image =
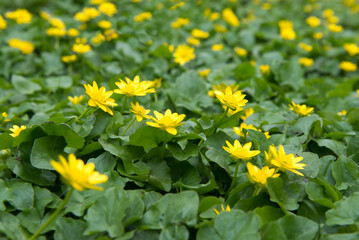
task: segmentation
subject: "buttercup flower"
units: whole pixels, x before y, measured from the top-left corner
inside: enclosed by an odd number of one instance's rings
[[[196,28],[197,29],[193,29],[191,33],[191,34],[194,38],[205,39],[209,37],[209,33]]]
[[[322,39],[323,35],[324,34],[320,32],[316,32],[314,33],[313,34],[313,38],[318,40],[321,39]]]
[[[71,29],[67,30],[67,35],[71,37],[77,37],[79,35],[79,31],[78,30],[74,28],[69,28]]]
[[[213,44],[211,47],[212,51],[219,51],[223,50],[223,45],[221,44]]]
[[[238,56],[243,56],[241,57],[247,56],[247,50],[243,49],[244,48],[235,47],[234,49],[236,53]]]
[[[233,9],[227,8],[225,8],[222,12],[222,16],[223,20],[227,22],[229,24],[235,27],[237,27],[241,24],[240,23],[237,17],[232,10]]]
[[[341,70],[342,69],[344,71],[348,72],[352,72],[357,70],[357,66],[356,64],[349,61],[342,61],[339,66]]]
[[[152,117],[150,118],[154,121],[152,122],[146,122],[147,125],[165,130],[169,133],[173,135],[177,135],[177,129],[175,128],[182,125],[185,124],[180,122],[187,116],[183,114],[178,115],[178,113],[172,113],[170,109],[167,109],[164,115],[154,110],[154,114],[156,118]]]
[[[295,104],[292,100],[291,104],[293,105],[289,105],[290,109],[291,110],[297,114],[299,115],[306,116],[310,115],[314,110],[314,108],[312,107],[307,107],[307,106],[303,104],[304,105]]]
[[[261,65],[259,66],[260,72],[264,75],[266,75],[270,73],[270,66],[268,65]]]
[[[175,21],[171,23],[171,27],[175,29],[178,28],[180,28],[189,24],[189,19],[187,18],[177,18],[176,21]]]
[[[88,105],[93,107],[97,107],[101,108],[104,112],[108,112],[110,115],[114,115],[112,111],[108,106],[114,107],[112,106],[117,106],[117,104],[114,99],[110,98],[110,96],[114,93],[111,91],[106,91],[105,87],[98,88],[97,82],[93,81],[93,87],[89,84],[84,84],[85,89],[87,94],[90,98],[88,102]]]
[[[303,42],[300,42],[298,45],[299,47],[307,52],[311,52],[313,48],[313,47]]]
[[[198,73],[201,77],[206,77],[210,74],[211,70],[209,69],[202,69],[204,70],[199,70]]]
[[[344,116],[348,113],[347,112],[346,110],[342,110],[342,111],[337,113],[338,116]]]
[[[66,29],[60,28],[50,28],[46,29],[46,31],[47,35],[52,36],[61,37],[65,35],[66,35]]]
[[[305,66],[309,67],[309,66],[313,65],[314,62],[313,59],[309,58],[299,58],[298,62],[302,65]]]
[[[171,7],[170,6],[170,10],[174,10],[185,5],[185,2],[182,1],[176,4]]]
[[[186,63],[195,58],[194,50],[196,49],[184,44],[178,46],[173,54],[174,58],[174,62],[178,63],[182,66]]]
[[[229,87],[233,90],[231,91],[234,92],[238,90],[239,86],[240,85],[234,84],[228,85],[224,83],[220,83],[222,84],[216,84],[212,86],[212,90],[209,91],[208,94],[210,97],[215,98],[216,96],[215,91],[220,91],[224,93],[225,93],[227,87]]]
[[[247,95],[244,94],[240,91],[233,92],[231,87],[227,87],[224,93],[220,91],[216,91],[214,92],[216,96],[221,103],[223,105],[233,110],[238,110],[239,108],[242,109],[242,107],[249,101],[243,98]]]
[[[221,212],[230,212],[230,207],[228,204],[225,209],[222,203],[221,205]],[[214,211],[216,215],[219,215],[220,213],[217,209],[213,208],[213,212]]]
[[[140,82],[140,80],[139,76],[135,76],[133,80],[133,81],[126,77],[125,78],[126,82],[121,79],[120,78],[120,82],[116,82],[115,84],[116,84],[118,88],[113,91],[118,94],[123,94],[127,96],[127,97],[138,96],[144,96],[148,93],[153,93],[156,91],[153,87],[153,83],[150,81],[144,81]]]
[[[186,40],[188,44],[192,45],[197,46],[200,44],[200,40],[192,37],[188,37]]]
[[[77,53],[82,54],[89,52],[91,50],[91,46],[87,43],[86,44],[86,39],[77,38],[75,44],[73,44],[72,49],[72,51]]]
[[[25,24],[30,23],[32,19],[32,15],[31,14],[28,10],[24,9],[18,9],[16,10],[11,12],[7,12],[5,13],[5,17],[9,19],[15,20],[17,24]]]
[[[291,21],[287,20],[282,20],[278,23],[280,30],[280,34],[281,38],[285,39],[286,40],[292,40],[296,38],[296,34],[294,30],[293,29],[293,23]]]
[[[243,129],[247,129],[246,130],[250,129],[258,131],[261,131],[259,130],[251,124],[241,123],[240,127],[238,128],[239,127],[234,127],[233,129],[236,134],[242,137],[246,137],[245,136],[243,132]]]
[[[235,140],[233,146],[227,141],[226,142],[226,143],[228,147],[224,146],[223,147],[224,150],[231,154],[231,157],[236,160],[239,159],[241,159],[245,161],[250,159],[259,154],[261,152],[258,150],[250,150],[250,149],[252,146],[252,142],[249,142],[245,144],[242,146],[238,140]]]
[[[104,190],[100,187],[94,185],[96,184],[104,183],[108,180],[108,176],[101,174],[95,170],[95,163],[89,163],[85,164],[81,159],[77,159],[74,154],[70,153],[68,157],[68,162],[64,157],[59,155],[60,162],[55,161],[51,159],[50,163],[55,170],[62,176],[66,183],[70,184],[74,188],[79,191],[83,191],[83,190],[87,189]]]
[[[344,46],[344,48],[350,56],[354,56],[359,53],[359,47],[354,43],[347,43],[349,44],[344,44],[343,48]]]
[[[253,165],[249,162],[247,162],[247,167],[248,173],[246,174],[248,178],[249,181],[255,184],[258,184],[260,187],[265,188],[267,184],[267,179],[271,177],[271,178],[275,178],[279,177],[280,174],[276,174],[274,168],[271,168],[271,169],[267,166],[265,166],[261,169],[260,169],[256,166]]]
[[[30,42],[21,40],[16,38],[13,38],[8,41],[8,44],[10,47],[19,49],[22,53],[26,55],[32,53],[34,50],[35,49],[33,44]]]
[[[148,119],[151,117],[147,114],[149,114],[151,110],[146,110],[144,107],[140,106],[138,102],[136,102],[135,106],[131,101],[131,112],[133,112],[136,116],[137,121],[140,122],[144,119]]]
[[[222,33],[227,32],[227,28],[224,26],[220,24],[215,24],[214,26],[214,30],[217,32]]]
[[[7,28],[7,23],[5,19],[0,15],[0,30],[3,30]]]
[[[321,21],[320,19],[314,16],[311,16],[306,19],[306,23],[311,27],[314,28],[320,25]]]
[[[104,20],[102,20],[97,23],[97,24],[100,28],[104,29],[108,29],[112,27],[112,25],[110,21]]]
[[[328,31],[335,32],[341,32],[343,31],[343,27],[339,25],[333,24],[329,24],[328,29],[330,30]]]
[[[91,42],[94,44],[99,44],[103,42],[104,40],[105,42],[105,36],[103,34],[99,33],[97,35],[92,38],[91,37]]]
[[[108,2],[104,2],[99,5],[99,10],[100,12],[105,14],[111,17],[117,12],[116,6],[112,3]]]
[[[26,129],[27,127],[23,125],[20,126],[20,127],[16,125],[13,125],[13,127],[9,129],[9,130],[14,133],[8,134],[11,136],[15,138],[15,137],[19,136],[20,132]]]
[[[265,156],[267,161],[272,165],[278,168],[282,171],[286,171],[287,170],[292,172],[301,176],[303,176],[304,175],[295,169],[303,169],[307,165],[299,162],[303,160],[303,157],[296,157],[295,158],[293,154],[288,154],[287,156],[282,145],[280,145],[278,151],[276,149],[274,145],[269,146],[269,150],[268,154],[265,150]]]
[[[62,56],[61,59],[62,61],[66,63],[70,63],[73,62],[77,60],[77,56],[73,54],[73,55]]]
[[[73,96],[75,97],[68,96],[68,99],[75,105],[77,105],[83,100],[84,96],[82,95],[78,96]]]
[[[135,16],[134,19],[135,22],[142,22],[148,19],[152,18],[152,14],[149,12],[145,12],[141,13]]]

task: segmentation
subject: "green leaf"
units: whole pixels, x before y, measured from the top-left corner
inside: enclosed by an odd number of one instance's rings
[[[303,76],[303,72],[302,68],[299,64],[297,59],[293,58],[292,59],[288,61],[283,63],[280,68],[279,71],[278,79],[280,83],[280,85],[289,85],[294,88],[293,89],[297,90],[300,88],[304,81]]]
[[[329,149],[334,152],[337,156],[342,156],[340,155],[346,156],[346,148],[344,144],[344,143],[335,140],[327,139],[316,139],[318,140],[314,140],[319,146],[328,148]]]
[[[58,159],[58,155],[62,155],[64,149],[66,145],[66,143],[63,137],[51,136],[47,136],[45,137],[39,138],[34,141],[34,144],[32,149],[31,154],[30,160],[32,165],[37,168],[42,169],[53,170],[53,168],[50,163],[51,159],[56,161]]]
[[[16,90],[23,94],[32,94],[36,91],[42,90],[40,85],[29,80],[22,76],[16,75],[12,75],[11,80],[11,81],[13,85]]]
[[[172,142],[174,143],[169,143],[167,147],[172,153],[173,155],[176,159],[181,161],[186,160],[190,157],[193,156],[197,156],[198,154],[199,148],[196,144],[192,144],[190,143],[186,145],[184,149],[182,149],[180,145],[178,143]]]
[[[203,198],[202,197],[199,207],[198,212],[199,214],[204,212],[216,205],[222,203],[222,201],[216,197],[212,196],[208,196]]]
[[[34,191],[30,183],[18,182],[14,183],[11,187],[11,197],[12,199],[11,204],[18,209],[21,210],[29,209],[33,207],[34,201]]]
[[[13,215],[9,213],[0,211],[0,232],[1,232],[7,236],[9,238],[13,240],[25,240],[27,239],[24,234],[20,226],[20,223],[18,219]]]
[[[130,136],[129,140],[129,144],[132,145],[137,146],[141,146],[145,148],[145,150],[148,149],[153,148],[157,146],[162,142],[164,141],[168,141],[171,137],[167,132],[153,127],[148,126],[144,126],[140,128],[135,132],[135,133]]]
[[[95,239],[98,237],[96,236],[84,236],[84,232],[87,226],[87,224],[83,221],[76,219],[68,218],[62,217],[64,218],[59,218],[56,223],[56,229],[54,234],[54,238],[57,240],[64,240],[73,239],[80,240]]]
[[[359,193],[357,192],[350,196],[346,199],[342,199],[342,200],[335,203],[335,207],[327,212],[326,215],[326,224],[329,225],[343,225],[358,224],[359,222]]]
[[[163,229],[161,232],[159,239],[160,240],[182,240],[189,239],[189,233],[186,227],[181,225],[177,226],[178,225],[174,225]]]
[[[0,180],[0,210],[3,211],[6,209],[6,208],[3,202],[12,200],[11,195],[11,190],[6,186],[4,181],[1,178]]]
[[[12,147],[14,138],[12,137],[7,133],[3,133],[1,134],[0,135],[0,150],[5,149],[7,149]]]
[[[123,221],[126,227],[127,226],[139,220],[142,218],[145,207],[145,205],[142,199],[143,194],[141,190],[129,190],[131,191],[126,191],[127,196],[128,200],[127,200],[129,203],[126,209],[126,213],[125,217]]]
[[[314,238],[317,234],[319,230],[319,227],[317,223],[306,218],[294,215],[289,215],[282,218],[278,221],[280,225],[282,230],[286,236],[287,238],[285,239],[296,240],[303,240],[314,239]]]
[[[46,84],[47,88],[53,91],[57,90],[58,89],[66,89],[71,87],[73,83],[72,77],[64,75],[66,76],[62,76],[50,77],[46,78]]]
[[[34,205],[41,217],[43,216],[45,209],[45,208],[49,203],[53,201],[53,199],[54,199],[49,190],[45,188],[41,188],[37,186],[35,186],[34,189]]]
[[[263,207],[259,207],[254,210],[254,214],[255,213],[260,217],[263,224],[265,224],[269,222],[278,220],[280,218],[284,215],[283,211],[279,208],[277,208],[270,206],[265,206]]]
[[[234,78],[240,81],[243,80],[247,80],[255,76],[255,69],[252,65],[252,64],[248,62],[246,62],[239,64],[234,70]]]
[[[262,240],[274,240],[272,239],[279,240],[288,240],[288,239],[285,234],[278,221],[271,221],[273,222],[269,222],[263,226],[261,230],[261,234]]]
[[[269,178],[268,181],[267,188],[270,196],[270,200],[277,203],[281,206],[285,207],[288,210],[295,210],[299,207],[298,202],[300,195],[300,191],[297,185],[293,182],[287,183],[287,181],[284,185],[282,178]]]
[[[321,162],[317,154],[316,154],[309,152],[303,152],[299,155],[304,158],[303,159],[300,163],[302,163],[306,164],[306,165],[303,170],[300,170],[306,177],[313,178],[317,177],[318,174],[321,166]]]
[[[59,125],[52,123],[48,123],[41,125],[42,129],[49,135],[60,136],[64,137],[68,147],[79,149],[80,148],[84,145],[84,138],[80,136],[69,127],[68,125],[64,124],[59,124]]]
[[[91,159],[90,158],[88,162],[90,162],[94,163],[98,172],[102,173],[114,170],[114,168],[116,164],[116,158],[111,155],[110,153],[106,152],[96,157],[98,158]]]
[[[333,164],[332,169],[332,173],[334,178],[336,182],[335,186],[340,190],[344,190],[348,188],[349,187],[355,186],[359,184],[359,166],[352,160],[343,156],[340,156]]]
[[[167,192],[171,190],[171,180],[170,169],[167,164],[163,159],[157,158],[153,158],[147,162],[147,164],[151,169],[149,179],[149,183]]]

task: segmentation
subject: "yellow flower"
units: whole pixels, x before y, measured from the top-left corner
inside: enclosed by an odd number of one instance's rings
[[[243,132],[243,129],[247,129],[246,130],[250,129],[258,131],[262,131],[260,130],[259,130],[251,124],[247,125],[246,123],[241,123],[240,127],[238,128],[239,127],[234,127],[233,129],[236,134],[242,137],[246,137],[245,136]]]
[[[84,84],[85,89],[87,94],[90,98],[88,102],[88,105],[93,107],[97,107],[101,108],[104,112],[108,112],[110,115],[114,115],[112,111],[108,106],[114,107],[112,106],[117,106],[117,104],[114,99],[110,98],[110,97],[113,93],[113,91],[106,91],[105,87],[98,88],[97,82],[93,81],[93,87],[89,84]]]
[[[220,91],[224,93],[225,93],[226,88],[229,87],[231,88],[234,93],[239,87],[240,86],[236,84],[232,84],[228,86],[227,84],[223,83],[220,84],[217,84],[212,86],[212,90],[209,91],[208,94],[210,97],[215,98],[216,96],[215,91]]]
[[[99,5],[99,11],[102,13],[111,17],[112,16],[117,12],[116,6],[112,3],[108,2],[104,2]]]
[[[299,47],[307,52],[311,52],[313,48],[313,47],[303,42],[300,42],[298,45]]]
[[[197,29],[193,29],[191,32],[191,34],[194,38],[205,39],[209,37],[209,33],[196,28]]]
[[[144,119],[148,119],[151,117],[147,114],[149,114],[151,110],[146,110],[144,107],[140,106],[138,102],[136,102],[135,106],[131,101],[131,108],[132,108],[131,112],[133,112],[136,116],[137,121],[140,122]]]
[[[110,30],[106,30],[104,34],[104,36],[106,40],[106,41],[110,41],[114,39],[118,38],[119,35],[118,35],[117,31],[113,29],[108,29]]]
[[[332,16],[328,18],[327,17],[327,21],[332,24],[335,24],[339,22],[339,18],[336,16]]]
[[[330,30],[328,31],[335,32],[341,32],[343,31],[343,27],[339,25],[333,24],[329,24],[328,29]]]
[[[287,156],[282,145],[279,146],[279,150],[277,151],[274,145],[269,146],[269,152],[268,154],[265,150],[265,156],[267,161],[272,165],[278,168],[282,171],[286,171],[287,170],[292,172],[301,176],[303,176],[304,175],[295,169],[303,169],[307,165],[302,163],[297,163],[303,160],[303,157],[296,157],[295,158],[293,154],[288,154]]]
[[[211,47],[212,51],[222,51],[223,49],[223,45],[221,44],[213,44]]]
[[[92,0],[89,2],[93,5],[99,5],[103,3],[107,2],[107,0]]]
[[[67,56],[62,56],[61,59],[63,62],[68,63],[73,62],[77,60],[77,56],[75,55],[69,55]]]
[[[151,85],[155,88],[157,88],[161,87],[162,82],[162,78],[155,78],[152,82],[153,85]]]
[[[3,30],[7,28],[7,23],[5,19],[0,15],[0,30]]]
[[[359,53],[359,47],[354,43],[346,43],[348,44],[344,44],[343,48],[344,46],[344,48],[350,56],[354,56]]]
[[[313,32],[313,38],[317,39],[318,40],[322,38],[323,37],[323,33],[319,32],[315,32],[314,34]]]
[[[77,12],[74,16],[75,19],[81,22],[86,22],[90,20],[89,16],[87,15],[83,12]]]
[[[97,24],[100,28],[104,29],[108,29],[112,27],[112,25],[110,21],[104,20],[102,20],[97,23]]]
[[[287,20],[280,20],[278,23],[280,29],[293,28],[293,23],[291,21]]]
[[[211,70],[209,69],[202,69],[204,70],[199,70],[198,73],[201,77],[206,77],[210,74]]]
[[[276,174],[274,168],[271,168],[271,169],[267,166],[265,166],[261,169],[253,165],[249,162],[247,162],[247,167],[248,173],[246,174],[248,178],[249,181],[255,184],[259,184],[260,187],[265,188],[267,184],[267,179],[271,177],[271,178],[275,178],[279,177],[280,174]]]
[[[221,103],[223,105],[233,110],[243,109],[242,107],[249,101],[243,98],[247,95],[244,94],[240,91],[233,92],[231,87],[227,87],[224,93],[221,91],[214,91],[215,94],[218,99]]]
[[[291,110],[297,114],[304,116],[309,116],[314,110],[314,108],[312,107],[307,107],[307,106],[303,104],[304,105],[295,104],[292,100],[291,104],[293,105],[289,105],[290,109]]]
[[[27,54],[25,55],[32,53],[34,50],[34,45],[30,42],[26,41],[22,41],[22,40],[15,38],[13,38],[8,41],[8,44],[10,47],[19,49],[22,53],[23,54]]]
[[[174,10],[185,5],[185,2],[182,1],[176,4],[171,7],[170,6],[170,10]]]
[[[72,49],[72,51],[76,53],[83,54],[89,52],[91,50],[91,46],[90,45],[86,43],[86,39],[81,38],[77,38],[75,44],[73,44]]]
[[[6,122],[12,121],[10,119],[6,119],[8,116],[9,115],[5,112],[4,112],[0,115],[4,118],[1,120],[5,123]]]
[[[321,21],[320,19],[314,16],[311,16],[306,19],[306,23],[311,27],[314,28],[320,25]]]
[[[101,174],[95,170],[95,163],[87,163],[86,166],[81,159],[77,159],[74,154],[70,153],[68,157],[68,162],[64,157],[59,155],[60,162],[55,161],[51,159],[50,163],[55,170],[62,176],[66,183],[70,184],[74,188],[79,191],[83,191],[83,190],[87,189],[104,190],[100,187],[94,184],[104,183],[108,180],[108,176]]]
[[[244,114],[245,115],[241,116],[241,118],[243,121],[253,114],[254,113],[254,109],[252,108],[248,108],[250,109],[246,109],[244,112]]]
[[[244,48],[235,47],[234,49],[236,53],[238,56],[243,56],[241,57],[247,56],[247,50],[243,49]]]
[[[312,65],[313,65],[314,62],[312,58],[299,58],[298,62],[302,65],[308,67]]]
[[[356,97],[359,97],[359,89],[357,90],[356,91]]]
[[[224,210],[224,208],[223,204],[221,204],[221,212],[230,212],[230,207],[228,204]],[[216,215],[219,215],[220,213],[217,209],[213,208],[213,212],[214,211]]]
[[[263,3],[261,6],[261,7],[263,10],[267,10],[271,9],[271,4],[269,3]]]
[[[79,31],[78,30],[74,28],[70,28],[67,32],[67,35],[71,37],[77,37],[79,35]]]
[[[104,40],[105,42],[105,36],[103,34],[99,33],[97,35],[91,38],[91,42],[94,44],[99,44],[103,42]]]
[[[39,14],[41,18],[43,18],[45,20],[49,20],[51,17],[52,16],[48,13],[44,11],[40,11],[40,14]]]
[[[245,144],[242,146],[238,140],[235,140],[233,146],[227,141],[226,142],[226,143],[228,147],[223,146],[223,149],[229,153],[230,153],[232,158],[236,160],[239,159],[241,159],[245,161],[250,159],[259,154],[261,152],[258,150],[250,150],[250,149],[252,146],[252,142],[249,142]]]
[[[9,19],[15,20],[17,24],[26,24],[31,22],[32,16],[30,12],[28,10],[24,9],[18,9],[16,10],[11,12],[7,12],[5,13],[5,17]]]
[[[27,127],[23,125],[20,126],[20,127],[16,125],[13,125],[13,127],[9,129],[9,130],[14,133],[8,134],[11,136],[15,138],[15,137],[19,136],[20,132],[26,129]]]
[[[215,24],[214,26],[214,30],[217,32],[222,33],[227,32],[227,28],[220,24]]]
[[[296,38],[296,34],[294,30],[291,28],[284,28],[280,29],[280,35],[283,39],[288,40],[292,40]]]
[[[50,25],[55,28],[61,28],[61,29],[66,27],[64,23],[61,19],[57,18],[51,18],[49,21]]]
[[[133,80],[133,81],[126,77],[125,78],[126,82],[121,79],[120,78],[120,82],[115,83],[119,89],[115,89],[114,92],[118,94],[123,94],[127,96],[127,97],[138,96],[144,96],[148,93],[153,93],[156,91],[153,87],[153,83],[150,81],[144,81],[140,82],[140,79],[138,75],[136,75]]]
[[[214,21],[220,18],[220,13],[216,12],[214,12],[209,15],[209,19],[212,21]]]
[[[66,29],[62,28],[50,28],[46,29],[46,31],[47,35],[52,36],[61,37],[65,35],[66,33]]]
[[[180,28],[189,24],[189,19],[187,18],[178,18],[173,22],[171,23],[171,27],[175,29]]]
[[[148,125],[154,127],[159,128],[163,130],[165,130],[169,133],[173,135],[177,135],[177,131],[176,127],[185,124],[180,122],[187,116],[183,114],[178,115],[178,113],[172,113],[170,109],[167,109],[164,115],[154,110],[154,114],[156,118],[152,117],[150,118],[155,122],[147,122]]]
[[[355,71],[357,70],[357,66],[356,64],[349,61],[342,61],[339,66],[341,70],[342,69],[343,71],[350,72]]]
[[[68,96],[68,99],[73,103],[71,104],[77,105],[83,100],[84,96],[82,95],[78,96],[73,96],[75,97]]]
[[[347,112],[346,110],[342,110],[342,111],[337,113],[338,116],[344,116],[348,113]]]
[[[270,73],[270,66],[268,65],[261,65],[259,66],[260,72],[264,75],[266,75]]]
[[[83,8],[82,12],[87,16],[88,16],[89,19],[93,19],[99,16],[100,14],[100,13],[96,8],[90,7],[91,8],[86,7],[84,8]]]
[[[135,22],[142,22],[148,19],[152,18],[152,14],[149,12],[145,12],[141,13],[135,16],[134,19]]]
[[[325,9],[322,13],[322,15],[326,18],[328,18],[334,15],[334,11],[331,9]]]
[[[224,21],[225,21],[229,24],[235,27],[237,27],[241,24],[240,23],[237,17],[233,11],[229,8],[225,8],[222,12],[222,17]]]
[[[197,46],[200,44],[200,40],[192,37],[188,37],[186,40],[188,44],[192,45]]]
[[[178,63],[182,66],[186,63],[195,58],[194,50],[196,49],[184,44],[178,46],[173,54],[174,58],[174,62]]]

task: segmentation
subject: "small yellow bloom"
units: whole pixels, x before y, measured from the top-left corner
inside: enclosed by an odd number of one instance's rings
[[[235,140],[233,146],[227,141],[226,142],[226,143],[228,147],[224,146],[223,147],[224,150],[231,154],[231,157],[236,160],[239,159],[241,159],[245,161],[250,159],[259,154],[260,154],[260,151],[258,150],[250,150],[250,149],[252,146],[252,142],[249,142],[245,144],[242,146],[238,140]]]
[[[100,28],[104,29],[108,29],[112,27],[112,25],[110,21],[104,20],[102,20],[97,23],[97,24]]]
[[[247,50],[243,49],[244,48],[235,47],[234,49],[237,55],[242,57],[247,56]]]
[[[92,0],[89,2],[93,5],[99,5],[103,3],[107,2],[107,0]]]
[[[343,48],[344,46],[344,48],[350,56],[354,56],[358,54],[359,52],[359,47],[354,43],[346,43],[348,44],[344,44]]]
[[[212,21],[214,21],[220,18],[221,14],[220,16],[220,13],[216,12],[214,12],[209,15],[209,19]]]
[[[344,71],[348,72],[352,72],[357,70],[357,66],[356,64],[349,61],[342,61],[339,66],[341,70],[342,69]]]
[[[298,45],[300,48],[307,52],[311,52],[313,49],[313,47],[312,46],[307,44],[303,42],[300,42]]]
[[[150,118],[154,121],[152,122],[146,122],[147,125],[165,130],[169,133],[173,135],[177,135],[177,129],[175,128],[182,125],[185,124],[180,122],[187,116],[183,114],[178,115],[178,113],[172,113],[170,109],[167,109],[164,115],[154,110],[154,114],[156,118],[152,117]]]
[[[241,91],[239,91],[233,92],[231,87],[227,87],[224,93],[221,91],[214,91],[215,94],[218,99],[221,103],[223,105],[233,110],[243,109],[243,106],[249,101],[245,99],[244,99],[246,95],[241,93],[243,92]]]
[[[90,45],[86,43],[86,39],[76,39],[76,43],[72,45],[72,51],[76,53],[83,54],[89,52],[91,50],[91,46]]]
[[[330,30],[328,31],[335,32],[341,32],[343,31],[343,27],[339,25],[333,24],[329,24],[328,29]]]
[[[195,58],[194,50],[196,49],[184,44],[178,46],[173,54],[174,58],[174,62],[178,63],[182,66],[186,63]]]
[[[268,75],[270,72],[270,66],[268,65],[261,65],[259,66],[260,72],[264,75]]]
[[[77,12],[74,16],[75,19],[81,22],[86,22],[90,20],[89,16],[87,15],[83,12]]]
[[[135,106],[131,101],[131,112],[133,112],[136,116],[137,121],[140,122],[144,119],[148,119],[151,117],[147,114],[149,114],[151,110],[146,110],[144,107],[140,106],[138,102],[136,102]]]
[[[105,42],[105,36],[103,34],[99,33],[97,35],[91,38],[91,42],[94,44],[99,44],[103,42],[104,40]]]
[[[94,19],[100,15],[100,13],[96,8],[90,7],[86,7],[84,8],[83,8],[82,12],[87,16],[88,16],[89,19]]]
[[[342,110],[342,111],[337,113],[338,116],[344,116],[348,113],[347,112],[346,110]]]
[[[20,126],[20,127],[16,125],[13,125],[13,127],[9,129],[9,130],[14,133],[8,134],[11,136],[15,138],[15,137],[19,136],[20,132],[26,129],[27,127],[23,125]]]
[[[193,29],[191,33],[191,34],[194,38],[205,39],[209,37],[209,33],[196,28],[197,29]]]
[[[161,87],[162,82],[162,78],[156,78],[152,81],[153,85],[151,85],[155,88],[157,88]]]
[[[134,19],[135,22],[142,22],[144,21],[152,18],[152,14],[149,12],[145,12],[141,13],[135,16]]]
[[[314,28],[320,25],[321,21],[320,19],[314,16],[311,16],[306,19],[306,23],[311,27]]]
[[[49,20],[51,17],[52,16],[48,13],[44,11],[40,11],[40,14],[39,14],[41,18],[43,18],[45,20]]]
[[[170,6],[170,10],[174,10],[185,5],[185,2],[182,1],[176,4],[171,7]]]
[[[331,9],[325,9],[322,13],[322,15],[326,18],[328,18],[334,15],[334,11]]]
[[[68,157],[68,162],[64,157],[59,155],[60,162],[58,162],[53,160],[49,161],[52,166],[57,172],[61,174],[66,183],[70,184],[74,188],[79,191],[83,191],[83,190],[87,189],[104,190],[100,187],[94,184],[104,183],[108,180],[108,176],[101,174],[95,170],[95,163],[89,163],[85,164],[81,159],[77,159],[74,154],[70,153]]]
[[[274,145],[269,146],[269,150],[268,154],[265,150],[265,156],[267,161],[272,165],[278,168],[282,171],[286,171],[287,170],[292,172],[301,176],[303,176],[304,175],[295,169],[303,169],[307,165],[299,162],[303,160],[303,157],[296,157],[295,158],[293,154],[288,154],[287,156],[282,145],[279,146],[279,150],[277,151]]]
[[[323,33],[321,32],[316,32],[314,33],[313,34],[313,38],[318,40],[321,39],[322,39],[323,35]]]
[[[247,168],[248,172],[247,175],[248,179],[251,183],[258,184],[261,188],[265,188],[267,184],[267,179],[270,178],[275,178],[279,177],[280,174],[276,174],[274,168],[270,168],[267,166],[265,166],[261,169],[253,165],[249,162],[247,162]]]
[[[302,116],[309,116],[314,110],[314,108],[312,107],[307,107],[307,106],[303,104],[304,105],[295,104],[292,100],[291,104],[293,105],[289,105],[290,109],[291,110],[295,113]]]
[[[62,56],[61,59],[61,60],[66,63],[70,63],[75,61],[77,60],[77,56],[75,55],[70,55],[66,56]]]
[[[336,16],[332,16],[328,18],[327,19],[328,23],[335,24],[339,22],[339,18]]]
[[[7,23],[5,19],[0,15],[0,30],[3,30],[7,28]]]
[[[99,5],[99,11],[102,13],[111,17],[117,12],[116,6],[112,3],[108,2],[104,2]]]
[[[4,112],[0,115],[4,118],[1,120],[5,123],[6,122],[12,121],[10,119],[6,119],[8,116],[9,115],[5,112]]]
[[[150,81],[144,81],[140,82],[140,79],[138,75],[136,75],[133,80],[133,81],[126,77],[125,78],[126,82],[119,78],[120,82],[115,82],[116,86],[117,84],[118,89],[113,90],[117,94],[123,94],[127,96],[127,97],[138,96],[144,96],[148,93],[153,93],[156,91],[153,87],[153,83]]]
[[[200,40],[192,37],[188,37],[186,40],[188,44],[196,46],[200,45]]]
[[[117,39],[119,35],[116,30],[112,29],[108,29],[110,30],[106,30],[104,34],[104,36],[106,41],[110,41],[114,39]]]
[[[171,27],[175,29],[180,28],[189,24],[189,19],[187,18],[178,18],[173,22],[171,23]]]
[[[244,112],[244,114],[245,115],[241,116],[241,118],[243,121],[245,120],[254,113],[254,109],[252,108],[248,108],[250,109],[246,109]]]
[[[285,39],[286,40],[292,40],[296,38],[296,34],[294,30],[291,28],[283,28],[281,29],[280,30],[280,34],[281,38]]]
[[[237,17],[233,11],[229,8],[225,8],[222,12],[222,16],[223,20],[227,22],[229,24],[235,27],[241,26],[240,25],[240,23]]]
[[[357,90],[356,91],[356,97],[359,97],[359,89]]]
[[[224,26],[220,24],[215,24],[214,26],[214,30],[217,32],[222,33],[227,32],[227,28]]]
[[[259,130],[251,124],[241,123],[240,127],[238,128],[239,127],[234,127],[233,129],[236,134],[242,137],[245,137],[243,130],[244,129],[248,130],[249,129],[258,131],[262,131],[260,130]]]
[[[261,7],[263,10],[267,10],[271,9],[271,4],[269,3],[263,3],[261,6]]]
[[[293,23],[291,21],[287,20],[280,20],[278,23],[280,29],[284,29],[293,28]]]
[[[15,20],[17,24],[25,24],[30,23],[32,19],[32,15],[28,10],[24,9],[18,9],[16,10],[11,12],[7,12],[5,13],[5,17],[9,19]]]
[[[223,49],[223,45],[221,44],[213,44],[211,47],[212,51],[222,51]]]
[[[64,23],[61,19],[57,18],[51,18],[49,21],[50,25],[55,28],[59,28],[61,29],[66,28],[65,24]]]
[[[251,60],[250,63],[254,68],[256,65],[256,61],[255,60]]]
[[[93,87],[89,84],[84,84],[85,89],[87,94],[90,98],[88,102],[88,105],[93,107],[97,107],[101,108],[104,112],[108,112],[110,115],[114,115],[112,111],[108,106],[114,107],[112,106],[117,106],[117,104],[114,99],[110,98],[110,97],[113,93],[113,91],[106,91],[105,87],[98,88],[97,82],[93,81]]]
[[[225,209],[222,203],[221,205],[221,212],[230,212],[230,210],[231,210],[229,205],[225,206],[227,207]],[[220,213],[217,209],[213,208],[213,212],[214,211],[216,215],[219,215]]]
[[[298,62],[302,65],[307,67],[312,66],[314,62],[312,58],[299,58]]]
[[[73,103],[71,104],[78,105],[84,98],[84,96],[82,95],[78,96],[73,96],[75,97],[68,96],[68,99]]]
[[[199,70],[198,73],[201,77],[206,77],[210,74],[211,70],[209,69],[202,69],[204,70]]]
[[[22,53],[26,55],[32,53],[34,50],[35,49],[33,44],[30,42],[21,40],[16,38],[13,38],[8,41],[8,44],[10,47],[19,49]]]
[[[227,84],[223,83],[220,84],[217,84],[212,86],[212,90],[209,91],[208,94],[210,97],[215,98],[216,96],[215,91],[220,91],[224,93],[225,93],[226,88],[229,87],[232,89],[232,92],[235,92],[237,89],[238,91],[239,85],[235,84],[232,84],[228,86]]]
[[[77,37],[79,35],[79,31],[78,30],[74,28],[70,28],[67,32],[67,35],[71,37]]]
[[[62,36],[66,35],[66,29],[62,28],[50,28],[46,29],[46,31],[47,35],[52,36],[58,37],[62,37]]]

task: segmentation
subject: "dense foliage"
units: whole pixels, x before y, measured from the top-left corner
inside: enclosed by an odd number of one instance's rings
[[[0,238],[15,239],[197,239],[204,240],[269,239],[308,240],[359,239],[359,75],[357,69],[359,50],[359,4],[354,0],[258,0],[198,1],[134,0],[15,0],[0,2]]]

